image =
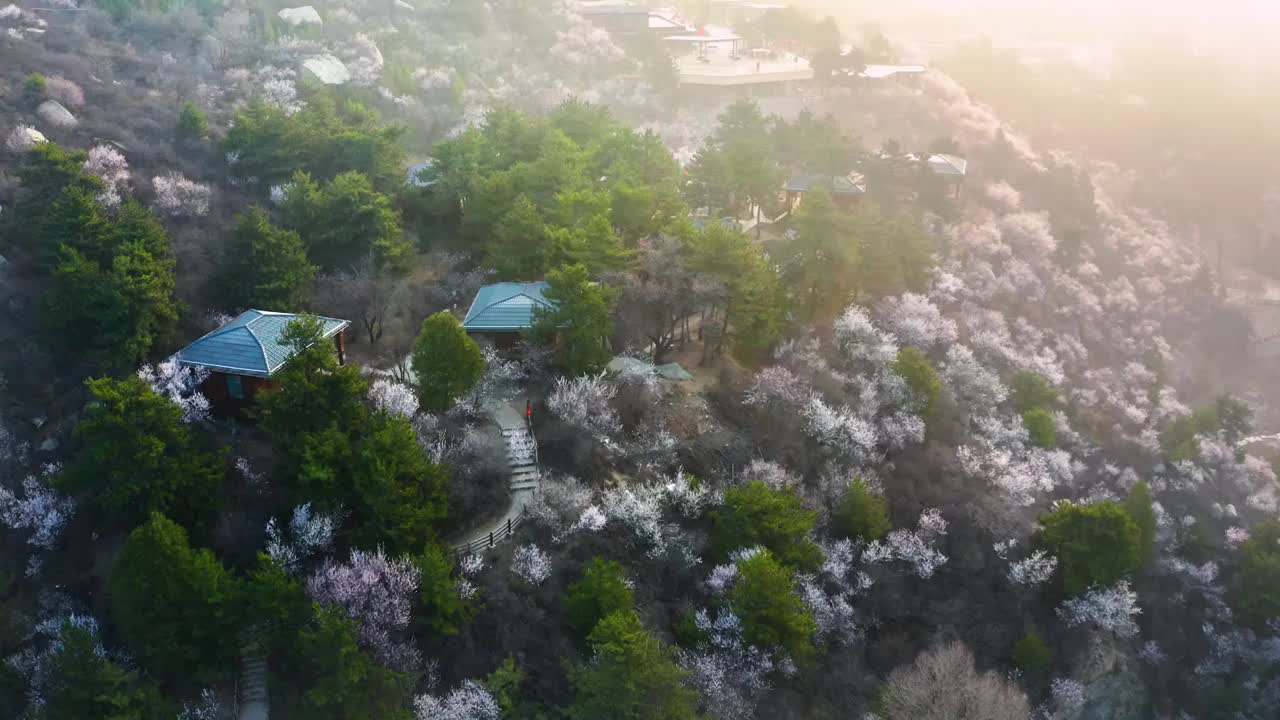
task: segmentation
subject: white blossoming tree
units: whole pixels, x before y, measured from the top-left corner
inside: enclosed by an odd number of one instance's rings
[[[540,585],[551,575],[552,565],[551,558],[536,545],[529,544],[517,547],[514,552],[511,567],[511,572],[531,585]]]
[[[1131,590],[1127,580],[1122,580],[1110,587],[1092,589],[1082,595],[1066,600],[1057,612],[1059,616],[1071,626],[1090,625],[1109,631],[1122,638],[1134,637],[1138,632],[1138,627],[1133,618],[1142,612],[1137,603],[1137,593]]]
[[[359,638],[363,646],[389,668],[408,671],[417,667],[421,657],[408,634],[420,573],[411,560],[390,558],[380,549],[372,553],[354,549],[347,563],[339,563],[330,558],[306,580],[307,593],[320,604],[338,606],[359,625]]]
[[[152,184],[156,194],[155,201],[156,207],[162,214],[176,218],[186,218],[203,217],[209,214],[212,190],[208,185],[192,181],[177,172],[153,177]]]

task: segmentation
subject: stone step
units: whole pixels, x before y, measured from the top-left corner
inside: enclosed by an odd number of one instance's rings
[[[516,476],[511,478],[510,483],[512,487],[519,485],[531,483],[536,484],[540,482],[540,476],[536,474],[527,474],[529,475]]]
[[[519,482],[513,482],[510,487],[512,491],[533,490],[537,489],[539,485],[539,481],[535,480]]]

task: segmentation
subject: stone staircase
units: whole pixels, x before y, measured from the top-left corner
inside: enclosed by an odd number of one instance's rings
[[[269,720],[269,699],[267,683],[268,675],[268,666],[266,658],[259,644],[253,640],[242,642],[239,678],[237,686],[238,704],[237,720]]]
[[[536,442],[525,426],[516,428],[503,428],[502,433],[506,449],[511,475],[510,482],[512,491],[529,490],[536,489],[540,478],[538,463]]]

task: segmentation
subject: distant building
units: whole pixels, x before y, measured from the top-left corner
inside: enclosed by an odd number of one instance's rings
[[[761,2],[757,0],[708,0],[708,19],[712,22],[728,24],[732,24],[736,22],[757,20],[771,11],[784,10],[789,8],[789,4],[779,3]]]
[[[406,172],[406,185],[416,188],[426,188],[430,187],[436,183],[436,178],[431,174],[434,166],[434,161],[430,160],[410,165]]]
[[[967,172],[967,160],[956,155],[939,153],[929,155],[925,162],[930,171],[936,176],[953,185],[953,193],[958,198]]]
[[[811,174],[797,175],[789,179],[784,187],[784,206],[787,212],[792,212],[801,204],[804,195],[814,187],[821,186],[826,188],[837,206],[848,207],[858,203],[866,195],[867,189],[865,178],[856,172],[843,176],[835,176],[831,177]]]
[[[966,175],[967,169],[967,160],[956,155],[939,153],[930,155],[926,160],[927,165],[934,174],[946,177],[962,177]]]
[[[744,97],[770,97],[795,95],[800,87],[812,81],[816,75],[809,61],[797,54],[759,47],[740,54],[741,39],[735,35],[680,35],[664,38],[674,48],[680,84],[686,96],[717,102]]]
[[[293,349],[281,342],[284,330],[298,315],[286,313],[249,310],[182,349],[177,355],[178,363],[184,366],[207,369],[211,373],[201,390],[209,400],[214,413],[235,416],[252,405],[256,394],[272,385],[271,379],[292,357]],[[345,362],[345,347],[343,333],[350,323],[345,320],[321,317],[324,340],[332,337],[340,364]]]
[[[646,6],[624,0],[582,0],[576,4],[575,8],[578,13],[587,19],[594,25],[612,33],[633,34],[649,33],[650,29],[650,9]]]
[[[884,79],[894,77],[914,76],[925,73],[928,69],[922,65],[897,65],[869,64],[857,73],[858,77],[870,79]]]
[[[549,284],[543,281],[533,282],[506,282],[483,286],[477,293],[463,321],[463,326],[467,333],[475,338],[489,340],[499,347],[509,347],[534,326],[537,308],[553,309],[557,306],[543,295]]]

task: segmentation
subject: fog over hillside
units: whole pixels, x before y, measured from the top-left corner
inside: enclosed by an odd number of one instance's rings
[[[1280,73],[1265,58],[1279,13],[1267,3],[944,2],[755,4],[690,0],[671,8],[560,0],[324,0],[308,5],[237,0],[53,0],[0,6],[0,718],[435,720],[858,718],[862,720],[1266,720],[1280,707],[1280,217]]]

